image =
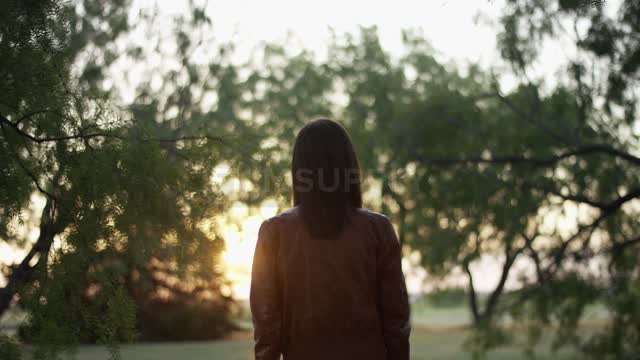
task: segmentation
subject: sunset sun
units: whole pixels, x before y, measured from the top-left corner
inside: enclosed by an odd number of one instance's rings
[[[227,279],[232,283],[232,294],[235,298],[244,299],[248,298],[249,292],[250,280],[252,261],[259,229],[262,221],[276,214],[278,209],[277,205],[275,201],[266,201],[256,210],[250,210],[247,206],[239,204],[233,206],[228,217],[221,225],[221,231],[225,240],[225,249],[222,255],[223,262]]]

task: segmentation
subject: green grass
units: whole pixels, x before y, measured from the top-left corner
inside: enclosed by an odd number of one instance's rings
[[[449,308],[435,307],[419,302],[412,307],[413,322],[414,326],[411,337],[411,360],[454,360],[471,359],[471,355],[463,350],[463,343],[469,334],[467,327],[470,319],[468,309],[462,306]],[[246,360],[253,359],[251,330],[234,334],[230,339],[217,341],[178,343],[140,343],[120,346],[122,360],[212,360]],[[84,345],[79,347],[72,353],[66,353],[62,359],[87,360],[109,360],[109,353],[107,347],[94,345]],[[552,359],[565,360],[581,358],[574,352],[566,348],[556,353],[550,352],[550,343],[553,332],[549,331],[535,350],[538,359]],[[521,359],[525,358],[521,344],[516,343],[490,352],[487,359],[494,360]],[[595,307],[588,312],[587,319],[594,321],[605,317],[602,307]],[[240,322],[250,327],[250,320],[247,318]],[[516,336],[516,341],[524,341],[523,336]]]
[[[205,342],[181,343],[148,343],[128,345],[122,345],[121,352],[123,360],[167,360],[171,359],[190,360],[248,360],[253,359],[251,335],[247,333],[235,339]],[[440,329],[436,330],[418,327],[412,332],[411,341],[411,359],[418,360],[445,360],[471,359],[470,354],[462,351],[462,344],[467,334],[467,330],[459,328]],[[92,360],[107,360],[109,356],[108,350],[102,346],[80,346],[76,351],[65,355],[63,359]],[[524,358],[522,350],[516,346],[509,346],[489,353],[488,359],[494,360],[519,359]],[[556,353],[549,353],[548,339],[540,345],[537,353],[538,359],[571,359],[576,358],[573,353],[567,350]]]

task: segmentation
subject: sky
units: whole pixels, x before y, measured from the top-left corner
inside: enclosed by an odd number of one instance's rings
[[[425,0],[417,1],[407,0],[385,1],[345,1],[331,0],[315,2],[288,0],[258,1],[237,0],[239,1],[209,1],[207,8],[208,12],[213,19],[214,31],[221,39],[236,38],[243,51],[263,41],[285,40],[287,32],[291,32],[307,48],[322,54],[330,38],[330,28],[339,34],[347,32],[356,33],[359,26],[377,26],[383,47],[393,54],[402,53],[401,30],[406,29],[422,29],[425,36],[445,59],[488,63],[495,60],[495,31],[488,26],[476,23],[474,19],[478,13],[484,13],[489,18],[496,18],[502,6],[502,0]]]

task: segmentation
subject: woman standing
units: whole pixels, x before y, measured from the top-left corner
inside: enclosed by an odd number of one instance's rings
[[[392,225],[387,217],[362,208],[359,164],[351,140],[343,127],[331,120],[321,119],[309,123],[300,130],[295,142],[292,165],[293,208],[263,222],[260,228],[253,262],[250,301],[255,333],[255,356],[257,360],[276,360],[282,353],[284,360],[343,359],[370,360],[409,359],[410,312],[405,282],[402,272],[400,246]]]

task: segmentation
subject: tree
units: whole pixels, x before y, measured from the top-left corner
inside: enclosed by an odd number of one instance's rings
[[[637,354],[640,335],[638,325],[638,267],[637,246],[640,242],[638,235],[637,206],[640,194],[637,120],[638,98],[638,69],[640,65],[640,5],[635,1],[622,1],[608,11],[602,1],[586,7],[582,1],[514,1],[508,3],[501,21],[503,30],[499,38],[502,53],[525,88],[542,85],[540,80],[530,80],[529,74],[535,67],[535,59],[548,39],[562,36],[575,47],[567,55],[565,73],[554,86],[554,93],[567,92],[572,98],[568,111],[557,116],[538,116],[535,108],[518,107],[524,116],[536,121],[537,126],[559,142],[551,163],[538,163],[539,171],[554,175],[540,179],[528,188],[564,205],[577,207],[586,218],[578,218],[575,231],[569,235],[553,234],[550,247],[538,242],[527,247],[527,254],[540,269],[532,290],[523,290],[523,298],[533,293],[537,319],[544,322],[551,317],[558,319],[563,338],[578,345],[588,354],[597,358],[631,358]],[[596,300],[604,302],[612,315],[607,328],[583,342],[576,336],[577,326],[584,304]],[[578,269],[596,261],[603,265],[600,273]],[[540,93],[530,92],[526,96],[534,105]],[[533,163],[529,160],[509,163]]]
[[[118,88],[109,86],[110,74],[121,57],[129,56],[132,64],[159,48],[144,48],[127,40],[135,28],[153,24],[152,15],[132,25],[128,3],[87,1],[62,4],[56,1],[29,2],[11,1],[3,5],[0,46],[3,55],[0,64],[0,117],[1,133],[0,238],[19,246],[30,246],[22,262],[5,267],[7,285],[0,290],[0,314],[16,303],[30,315],[21,335],[38,346],[36,356],[51,356],[69,344],[90,341],[113,344],[141,335],[148,339],[163,339],[172,336],[151,310],[161,308],[179,320],[208,317],[207,333],[181,332],[180,337],[218,337],[233,327],[227,318],[233,303],[224,289],[228,286],[219,263],[224,243],[211,220],[227,207],[227,198],[209,182],[214,167],[223,162],[233,162],[245,156],[228,142],[240,126],[234,113],[235,70],[228,62],[224,46],[204,64],[193,62],[191,55],[200,44],[192,44],[187,32],[205,31],[210,22],[201,8],[193,7],[187,17],[176,19],[176,30],[169,39],[177,44],[173,57],[180,67],[166,70],[159,90],[150,85],[151,79],[143,79],[132,101],[123,103]],[[39,237],[30,245],[20,231],[25,217],[39,219]],[[217,96],[215,110],[203,109],[197,96]],[[28,214],[29,208],[42,199],[41,214]]]

